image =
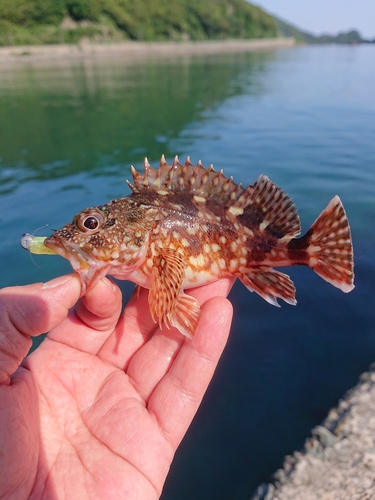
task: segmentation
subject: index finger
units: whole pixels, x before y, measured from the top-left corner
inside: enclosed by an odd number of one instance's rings
[[[169,370],[155,388],[148,401],[148,411],[154,414],[165,437],[171,444],[174,449],[176,449],[192,420],[197,410],[218,363],[220,357],[228,339],[233,312],[231,304],[228,300],[220,297],[216,297],[209,300],[203,305],[197,330],[193,339],[183,344]]]

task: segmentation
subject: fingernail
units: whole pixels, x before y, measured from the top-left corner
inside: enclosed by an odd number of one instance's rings
[[[49,281],[42,284],[42,288],[44,289],[55,288],[60,286],[66,283],[72,279],[74,277],[70,275],[64,275],[66,276],[61,276],[53,279]]]

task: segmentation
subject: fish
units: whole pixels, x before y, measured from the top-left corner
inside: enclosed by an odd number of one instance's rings
[[[255,292],[272,305],[279,306],[277,299],[296,305],[295,287],[290,277],[274,268],[299,265],[308,266],[329,283],[347,293],[354,288],[353,248],[349,222],[340,198],[335,196],[304,235],[300,238],[301,225],[295,204],[288,195],[265,175],[259,175],[254,184],[244,187],[211,166],[205,168],[201,162],[193,165],[188,157],[182,165],[177,156],[170,165],[162,155],[159,166],[155,170],[145,158],[143,175],[132,166],[132,182],[127,181],[131,194],[103,205],[86,208],[74,216],[73,220],[44,240],[44,246],[69,260],[74,270],[79,273],[82,285],[82,295],[91,290],[100,279],[108,274],[118,279],[132,281],[139,287],[149,289],[148,300],[151,316],[160,327],[175,327],[188,338],[193,338],[201,311],[197,300],[184,291],[230,276],[238,278],[249,291]]]

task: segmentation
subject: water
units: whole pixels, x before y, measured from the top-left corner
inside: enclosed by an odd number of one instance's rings
[[[194,422],[177,453],[163,493],[163,500],[214,500],[244,499],[282,463],[282,457],[302,445],[311,428],[319,423],[341,395],[357,381],[357,377],[375,358],[374,265],[375,167],[375,55],[373,46],[322,46],[247,54],[138,61],[133,63],[118,59],[90,59],[27,63],[0,66],[0,183],[1,287],[49,279],[70,270],[69,264],[59,257],[31,256],[18,245],[23,232],[46,234],[68,221],[80,208],[105,202],[128,192],[124,180],[130,176],[130,163],[140,168],[144,155],[155,166],[163,152],[170,160],[175,154],[213,164],[239,182],[252,183],[260,173],[265,173],[291,195],[298,208],[305,231],[334,195],[340,194],[351,222],[355,249],[356,289],[347,296],[324,282],[307,268],[289,269],[297,289],[298,306],[274,308],[237,283],[231,295],[236,313],[231,336],[213,381]],[[124,294],[129,295],[133,286],[124,282]]]

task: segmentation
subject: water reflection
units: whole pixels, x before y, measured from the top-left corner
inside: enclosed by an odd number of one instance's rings
[[[18,169],[9,185],[6,174],[0,179],[4,189],[8,191],[28,178],[47,179],[65,176],[82,171],[103,170],[110,166],[108,174],[118,175],[118,169],[112,167],[131,163],[146,155],[153,159],[163,153],[169,156],[179,153],[168,148],[170,141],[178,137],[187,124],[207,120],[207,114],[229,97],[246,93],[264,92],[261,75],[267,68],[267,61],[275,57],[274,53],[264,52],[218,56],[190,56],[168,59],[131,62],[126,59],[104,59],[86,58],[78,60],[56,60],[53,64],[40,61],[9,66],[0,70],[0,132],[1,170]]]

